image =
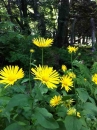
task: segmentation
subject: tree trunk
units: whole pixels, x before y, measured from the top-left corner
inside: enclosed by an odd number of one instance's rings
[[[39,13],[38,8],[38,6],[39,0],[33,0],[32,7],[34,11],[34,16],[35,18],[38,22],[38,28],[40,36],[45,37],[46,31],[45,19],[43,11],[42,13]]]
[[[27,34],[28,34],[32,33],[30,31],[30,29],[27,18],[28,18],[27,11],[27,1],[25,0],[21,0],[21,8],[22,14],[23,18],[22,16],[23,20],[23,24],[24,28],[23,32]]]
[[[68,45],[68,24],[69,10],[69,0],[61,0],[59,4],[59,8],[58,19],[58,27],[57,34],[55,40],[55,45],[58,47],[60,47]]]

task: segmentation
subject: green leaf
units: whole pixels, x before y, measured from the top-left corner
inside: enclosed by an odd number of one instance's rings
[[[44,93],[45,95],[48,91],[48,88],[46,86],[41,83],[35,83],[34,89],[32,91],[32,97],[34,94],[34,96],[37,100],[38,101],[45,99],[44,98]]]
[[[93,73],[97,73],[97,62],[94,62],[93,66],[92,64],[91,72]]]
[[[21,83],[24,83],[29,81],[29,78],[24,78],[26,79],[23,79]]]
[[[92,103],[95,105],[96,104],[94,99],[90,97],[89,98],[89,99],[91,102]]]
[[[26,86],[22,85],[24,86],[20,85],[16,86],[18,85],[14,85],[12,88],[15,92],[20,93],[25,93],[25,90]]]
[[[78,98],[79,97],[81,101],[85,103],[89,97],[88,93],[85,88],[77,88],[76,90],[78,94]]]
[[[11,124],[4,129],[5,130],[30,130],[30,126],[23,126],[17,123],[13,123]]]
[[[76,118],[78,117],[72,116],[67,116],[65,119],[64,123],[65,123],[66,130],[80,130],[82,126],[82,124],[80,120],[81,119]]]
[[[91,130],[83,126],[82,127],[80,130]]]
[[[93,115],[97,115],[97,106],[96,106],[93,104],[89,102],[86,102],[83,106],[84,111],[83,109],[84,114],[89,116],[90,115],[95,116]]]
[[[24,122],[18,121],[18,124],[22,126],[25,126],[26,124]]]
[[[64,122],[61,120],[59,122],[58,120],[59,128],[55,130],[66,130]]]
[[[87,128],[87,123],[85,118],[81,117],[80,120],[82,124],[82,126],[83,126]]]
[[[28,104],[28,96],[24,94],[18,94],[14,96],[13,96],[7,105],[5,109],[5,111],[9,111],[13,109],[12,108],[16,107],[14,106],[24,107],[22,106],[27,106]]]
[[[67,113],[67,109],[63,106],[61,106],[57,108],[57,112],[56,113],[59,117],[63,117],[64,118],[65,117]]]
[[[54,119],[52,114],[48,112],[45,108],[36,108],[35,111],[33,118],[36,119],[36,123],[35,121],[36,125],[41,125],[43,127],[51,130],[52,129],[57,129],[59,126],[55,119]]]
[[[75,60],[74,60],[72,64],[73,64],[73,66],[79,67],[77,68],[79,72],[79,75],[80,73],[83,77],[90,78],[90,72],[88,68],[87,69],[87,65],[86,67],[85,65],[80,63],[79,61]]]
[[[10,99],[10,98],[6,96],[7,97],[0,97],[0,106],[2,106],[3,104],[3,106],[7,104],[8,104],[8,103]]]

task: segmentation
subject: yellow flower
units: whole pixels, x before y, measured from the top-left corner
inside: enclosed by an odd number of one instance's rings
[[[61,80],[62,86],[61,88],[65,88],[65,89],[67,92],[72,89],[69,87],[73,87],[73,83],[72,78],[71,79],[68,75],[64,75]]]
[[[97,74],[94,74],[92,77],[92,81],[96,84],[97,84]]]
[[[68,112],[67,110],[67,115],[71,115],[79,117],[81,117],[80,113],[76,111],[76,109],[72,107],[73,108],[69,108]]]
[[[34,79],[40,80],[44,85],[45,83],[47,87],[52,89],[57,88],[57,84],[59,84],[59,75],[57,71],[52,69],[54,68],[52,67],[44,66],[40,66],[39,64],[39,67],[33,68],[31,70],[33,75],[34,73],[35,77]]]
[[[50,101],[50,106],[54,107],[60,104],[62,100],[62,97],[61,96],[57,96],[55,95]]]
[[[78,49],[78,47],[67,46],[69,47],[67,48],[69,53],[73,53],[74,52],[75,53]]]
[[[17,80],[23,78],[24,77],[24,73],[22,69],[22,67],[20,70],[18,66],[13,66],[9,65],[11,66],[7,66],[3,68],[0,72],[0,83],[4,84],[8,84],[5,86],[5,88],[9,85],[13,85]]]
[[[30,52],[33,53],[35,52],[34,49],[30,49]]]
[[[76,78],[76,74],[75,76],[74,72],[68,72],[68,76],[70,76],[72,78]]]
[[[69,99],[65,101],[64,104],[67,108],[70,108],[72,104],[74,101],[73,99]]]
[[[61,67],[64,72],[68,69],[67,68],[66,65],[62,65],[62,67]]]
[[[48,47],[52,45],[53,39],[48,39],[50,38],[45,39],[41,37],[39,38],[34,38],[32,41],[36,46],[41,47]]]

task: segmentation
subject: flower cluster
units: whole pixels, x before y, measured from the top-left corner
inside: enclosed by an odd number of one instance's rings
[[[80,118],[84,113],[84,117],[88,117],[91,113],[89,113],[87,105],[87,104],[84,103],[89,103],[89,99],[92,104],[92,99],[94,103],[94,101],[91,97],[89,98],[90,95],[86,91],[87,88],[90,89],[90,87],[87,81],[92,82],[90,86],[93,86],[93,81],[97,86],[97,75],[96,71],[92,76],[90,81],[89,80],[88,76],[83,75],[84,72],[83,73],[79,73],[79,69],[84,71],[85,70],[83,68],[74,66],[77,62],[78,61],[72,63],[72,53],[76,53],[78,49],[78,47],[68,46],[68,51],[71,55],[71,68],[73,69],[67,69],[67,66],[63,64],[60,69],[59,72],[52,67],[47,66],[49,65],[44,65],[42,61],[42,65],[38,65],[33,64],[34,60],[32,63],[30,58],[29,62],[30,60],[29,75],[29,79],[27,78],[26,80],[22,81],[22,83],[27,82],[26,87],[25,85],[24,91],[20,91],[10,90],[15,92],[16,96],[20,95],[19,99],[15,98],[20,101],[20,98],[25,95],[26,95],[27,98],[25,98],[27,102],[26,104],[27,104],[29,99],[33,102],[29,103],[34,105],[28,105],[32,107],[27,110],[31,109],[32,113],[30,114],[32,115],[31,120],[32,118],[36,121],[35,126],[36,129],[36,124],[40,125],[38,123],[37,117],[38,119],[40,115],[44,120],[43,124],[45,122],[47,123],[45,120],[45,116],[47,118],[48,115],[50,115],[51,119],[49,124],[48,120],[48,126],[53,119],[57,119],[57,122],[61,123],[60,119],[64,119],[66,121],[65,119],[67,118],[69,123],[69,119],[73,118]],[[9,65],[0,70],[0,84],[5,84],[4,88],[14,85],[18,80],[23,78],[24,77],[24,73],[23,69],[18,67],[19,66],[13,66]],[[41,37],[39,38],[34,38],[32,43],[39,47],[40,47],[42,51],[44,47],[49,47],[53,44],[53,39],[48,39],[50,38],[45,39]],[[33,79],[39,83],[36,82],[34,87],[33,88],[30,82],[31,82],[31,74],[33,75]],[[76,123],[80,122],[82,126],[81,128],[85,129],[83,120],[78,119]],[[32,49],[30,49],[31,56],[35,51]],[[3,111],[2,107],[1,106],[0,113],[4,111],[6,110],[4,109]],[[12,100],[14,93],[13,95],[9,94]],[[83,87],[81,83],[81,82],[84,82]],[[60,129],[56,127],[52,129]],[[24,103],[23,109],[25,108],[25,104]],[[83,65],[78,62],[79,64],[77,65]],[[83,102],[83,97],[85,97],[84,101]],[[42,58],[43,56],[43,50],[42,52]],[[31,67],[32,64],[35,67]],[[78,71],[76,71],[76,68],[78,68]],[[3,90],[1,85],[1,91]],[[37,114],[37,116],[33,116],[35,114]],[[53,112],[55,115],[52,116]],[[78,77],[76,74],[79,74]],[[96,92],[95,88],[94,93]],[[88,112],[85,113],[85,111],[88,111]],[[29,86],[29,88],[25,88]],[[20,92],[24,93],[20,94]],[[8,97],[8,101],[9,103],[9,99]],[[82,114],[81,112],[80,110],[82,110]],[[39,123],[41,124],[41,120]],[[75,129],[75,125],[74,123],[74,127]],[[51,129],[49,128],[47,127],[47,129]],[[95,96],[94,94],[92,97]],[[37,109],[34,110],[36,107]],[[34,111],[34,113],[33,114],[33,109]],[[84,89],[85,90],[85,94],[84,91]],[[66,127],[62,128],[65,129],[65,128]],[[13,86],[16,87],[18,86]],[[38,109],[38,114],[37,112]],[[47,114],[46,116],[44,115]],[[85,85],[85,89],[84,88]]]
[[[71,108],[67,111],[67,115],[71,115],[79,117],[81,117],[80,113],[76,111],[77,110],[73,107]]]

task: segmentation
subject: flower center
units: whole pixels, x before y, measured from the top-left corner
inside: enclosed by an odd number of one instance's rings
[[[42,79],[45,83],[46,82],[48,81],[48,77],[43,76]]]
[[[15,81],[15,77],[14,76],[10,76],[9,75],[8,80],[11,82]]]
[[[68,86],[68,83],[66,82],[63,83],[64,86]]]

